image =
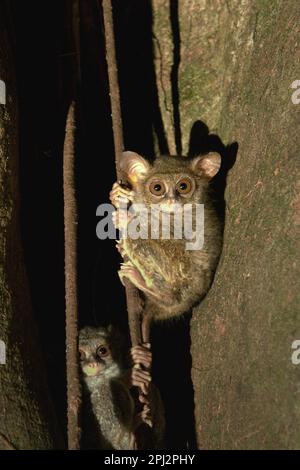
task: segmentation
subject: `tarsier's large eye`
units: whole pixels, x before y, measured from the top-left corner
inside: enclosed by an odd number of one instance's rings
[[[84,360],[86,356],[85,352],[81,349],[79,349],[79,352],[80,360]]]
[[[150,183],[149,189],[150,191],[153,195],[158,196],[162,196],[166,191],[166,189],[164,183],[160,181],[154,181]]]
[[[193,185],[191,179],[187,177],[183,178],[181,180],[177,182],[176,187],[177,192],[181,194],[186,194],[190,193],[193,188]]]
[[[109,351],[107,347],[101,345],[97,348],[96,353],[99,358],[106,357],[109,353]]]

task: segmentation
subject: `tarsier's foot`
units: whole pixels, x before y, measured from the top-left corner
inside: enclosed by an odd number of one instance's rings
[[[119,183],[115,182],[113,185],[112,189],[110,192],[109,196],[112,203],[116,208],[119,208],[121,204],[122,205],[126,206],[127,205],[131,202],[132,202],[134,195],[134,191],[131,190],[120,185]]]
[[[143,404],[143,408],[142,412],[138,414],[137,419],[140,420],[140,424],[145,423],[152,427],[152,415],[151,404],[149,398],[149,391],[151,379],[151,374],[147,371],[151,368],[152,362],[152,355],[149,342],[144,344],[135,346],[131,348],[130,353],[132,361],[134,365],[131,376],[131,380],[132,384],[140,388],[142,393],[139,394],[139,401]],[[147,370],[141,369],[141,367],[146,369]]]
[[[150,295],[152,298],[161,300],[162,301],[167,301],[169,296],[169,291],[164,294],[160,292],[158,293],[148,287],[143,277],[140,272],[130,261],[126,261],[126,262],[121,264],[121,268],[118,272],[121,281],[124,286],[124,278],[129,279],[133,285],[146,294]]]
[[[130,353],[133,365],[131,376],[131,381],[132,385],[140,388],[143,394],[147,394],[149,390],[149,386],[151,381],[151,376],[149,371],[151,367],[152,363],[152,354],[150,348],[150,344],[148,343],[142,345],[138,345],[131,348]],[[148,404],[149,401],[146,397],[140,400],[143,403]]]
[[[150,343],[143,343],[145,344],[135,346],[131,348],[130,353],[130,354],[133,364],[138,364],[142,365],[145,369],[150,369],[152,365],[152,353],[150,349]]]
[[[151,427],[153,427],[153,422],[152,415],[150,407],[144,406],[142,411],[143,412],[139,413],[139,417],[142,425],[144,423]]]
[[[135,418],[134,419],[133,427],[135,430],[141,425],[145,423],[146,424],[151,427],[153,427],[153,423],[150,409],[149,406],[147,410],[145,406],[141,413],[136,414]]]
[[[121,264],[121,268],[118,272],[121,281],[124,286],[124,278],[126,278],[130,280],[137,288],[143,291],[147,291],[147,287],[145,282],[142,276],[136,267],[134,267],[132,263],[129,261],[126,262]]]
[[[145,370],[143,370],[137,366],[134,366],[132,369],[131,376],[131,380],[132,386],[136,386],[140,388],[143,394],[147,394],[149,390],[149,385],[151,381],[151,376],[149,372]]]

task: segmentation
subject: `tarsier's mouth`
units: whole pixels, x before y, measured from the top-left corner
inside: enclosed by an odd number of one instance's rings
[[[83,372],[85,375],[90,377],[98,375],[102,370],[102,368],[100,364],[95,364],[97,365],[88,365],[83,367]]]
[[[181,214],[183,211],[183,206],[180,204],[175,204],[169,203],[171,204],[165,203],[160,203],[158,207],[161,212],[169,214],[175,214],[173,213]]]

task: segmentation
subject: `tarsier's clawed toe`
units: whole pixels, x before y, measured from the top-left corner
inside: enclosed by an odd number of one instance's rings
[[[134,195],[134,191],[131,190],[120,185],[119,183],[115,182],[109,195],[110,199],[110,200],[115,207],[119,208],[121,204],[125,206],[132,202]]]
[[[145,407],[142,412],[141,412],[136,415],[134,427],[137,429],[140,425],[145,424],[146,424],[151,427],[153,427],[153,423],[151,411],[149,407],[146,409]]]
[[[152,428],[153,426],[152,414],[150,409],[148,410],[144,408],[142,412],[141,411],[141,416],[142,422],[146,424],[150,427]]]
[[[116,246],[117,250],[122,257],[124,257],[126,253],[125,252],[123,240],[116,240]]]
[[[132,372],[131,381],[133,386],[136,386],[140,388],[143,394],[147,394],[148,393],[151,380],[151,376],[149,372],[141,369],[139,368],[135,368],[135,366],[132,370]]]

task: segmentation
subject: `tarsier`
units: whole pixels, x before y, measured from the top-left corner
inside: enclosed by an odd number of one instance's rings
[[[105,449],[128,450],[136,448],[135,437],[135,432],[142,422],[147,423],[151,412],[151,424],[153,431],[153,446],[158,449],[163,447],[164,423],[164,412],[162,402],[158,391],[150,381],[150,374],[145,370],[133,367],[138,364],[149,370],[151,366],[152,356],[148,345],[136,346],[131,349],[131,364],[128,368],[128,358],[122,347],[123,340],[120,334],[113,328],[99,328],[85,327],[79,333],[79,345],[80,363],[84,387],[83,418],[83,428],[82,447],[86,449]],[[143,411],[139,414],[135,410],[135,405],[129,389],[134,386],[138,386],[142,391],[144,399]],[[151,411],[150,402],[146,395],[151,397]]]
[[[122,217],[122,205],[145,204],[148,208],[155,204],[164,212],[171,213],[175,206],[183,209],[185,204],[204,204],[204,244],[200,250],[186,250],[186,239],[164,239],[160,237],[156,239],[133,239],[127,236],[121,239],[117,246],[124,260],[119,273],[122,282],[127,277],[143,294],[145,303],[144,308],[144,319],[162,320],[181,315],[186,312],[206,295],[211,284],[221,250],[222,238],[222,227],[216,212],[209,189],[209,182],[218,173],[221,163],[221,156],[214,152],[192,158],[167,156],[158,157],[152,164],[134,152],[124,152],[121,161],[121,170],[125,175],[130,188],[115,182],[110,193],[111,202],[117,209],[113,216],[114,225],[121,230],[131,219]],[[149,330],[144,340],[149,341]]]

